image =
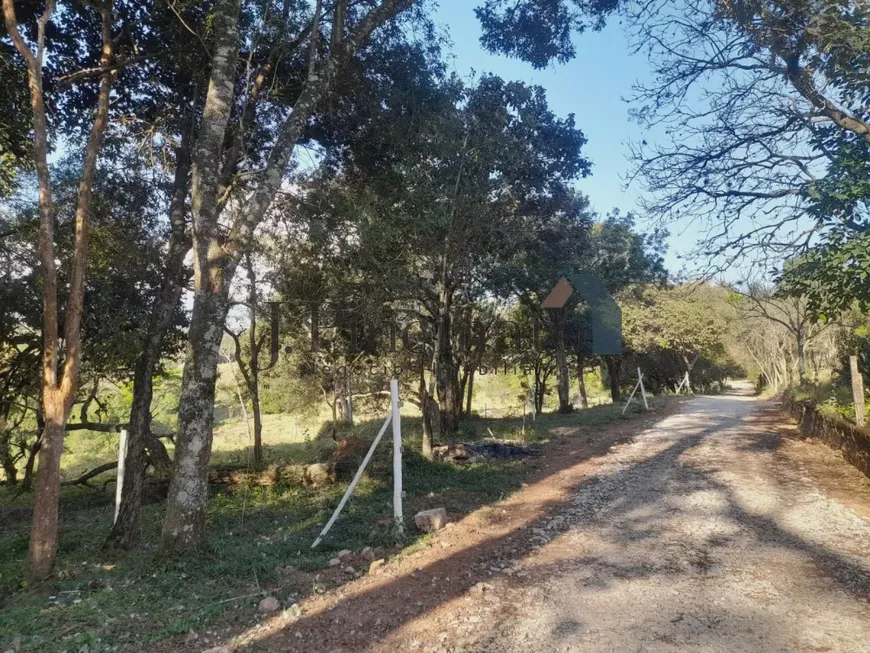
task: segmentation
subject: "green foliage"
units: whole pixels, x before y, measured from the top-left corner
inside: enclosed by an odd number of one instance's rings
[[[15,189],[17,176],[23,170],[32,169],[31,149],[28,137],[32,126],[26,70],[21,62],[12,53],[11,47],[4,43],[0,47],[0,117],[0,184],[0,198],[8,197]],[[7,226],[0,218],[0,243],[5,235]]]
[[[808,401],[814,404],[820,412],[829,416],[836,417],[854,423],[856,415],[851,385],[838,380],[826,383],[807,384],[786,390],[785,394],[799,401]],[[865,407],[865,423],[870,417],[870,411]]]
[[[725,299],[727,290],[698,284],[668,287],[639,286],[630,288],[620,295],[619,301],[623,311],[623,336],[627,350],[632,358],[630,368],[640,364],[654,389],[673,389],[688,370],[694,387],[707,391],[722,386],[727,378],[742,373],[729,354],[728,337],[730,326],[728,313],[732,314]]]
[[[603,25],[604,18],[619,6],[619,0],[488,0],[475,11],[482,27],[481,45],[489,50],[527,61],[537,68],[543,68],[553,62],[566,62],[574,57],[575,51],[572,41],[572,31],[584,31],[588,26],[599,30]]]
[[[166,229],[163,215],[166,209],[165,186],[148,176],[142,160],[132,155],[117,162],[127,165],[119,169],[108,166],[101,168],[95,183],[89,238],[90,253],[82,325],[84,341],[79,399],[83,401],[95,383],[108,380],[121,384],[129,383],[149,322],[151,303],[162,285],[162,260]],[[9,236],[0,241],[0,375],[0,461],[11,452],[20,468],[26,460],[26,447],[39,433],[31,414],[40,404],[40,366],[42,311],[41,286],[36,249],[38,219],[32,197],[15,200]],[[74,216],[79,178],[78,161],[65,159],[53,169],[57,256],[61,263],[58,269],[62,325],[74,227]],[[171,329],[163,342],[163,353],[168,357],[179,351],[186,318],[178,306]],[[129,413],[130,398],[114,393],[111,414],[103,412],[102,419],[125,423]],[[74,437],[84,461],[96,456],[105,437],[92,440]],[[154,413],[156,420],[170,422],[175,418],[160,405]],[[159,388],[155,395],[159,404],[166,396]],[[83,469],[74,459],[69,469]]]
[[[856,303],[865,311],[870,310],[870,233],[854,234],[840,230],[802,256],[791,261],[786,265],[778,281],[778,291],[781,296],[802,297],[807,299],[810,309],[822,319],[834,319]]]
[[[630,348],[640,350],[652,348],[668,349],[687,359],[697,356],[714,359],[723,354],[726,323],[716,311],[711,310],[710,302],[705,298],[694,293],[691,286],[669,288],[638,287],[625,295],[626,300],[623,304],[623,331],[625,340]]]

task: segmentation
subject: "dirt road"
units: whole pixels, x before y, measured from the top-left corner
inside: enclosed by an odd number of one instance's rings
[[[676,413],[650,421],[632,441],[551,474],[534,496],[534,485],[493,511],[438,535],[431,548],[335,596],[305,606],[305,617],[275,623],[236,642],[236,646],[270,650],[380,650],[529,652],[542,651],[870,651],[870,520],[834,498],[800,463],[780,453],[783,443],[759,424],[759,402],[751,396],[735,394],[689,400]]]

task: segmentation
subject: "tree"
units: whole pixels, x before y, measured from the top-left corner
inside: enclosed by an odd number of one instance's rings
[[[725,354],[725,343],[726,323],[700,293],[700,289],[688,285],[669,288],[639,287],[629,289],[622,295],[623,323],[623,336],[630,350],[636,353],[646,353],[663,352],[680,363],[676,367],[680,375],[691,373],[700,360],[715,360]]]
[[[366,234],[371,234],[379,255],[371,257],[385,278],[397,280],[394,292],[425,324],[432,335],[428,382],[420,383],[421,405],[430,406],[437,397],[439,434],[446,440],[454,436],[465,395],[461,380],[462,351],[462,336],[473,324],[462,325],[466,312],[484,301],[488,293],[504,297],[515,295],[523,257],[533,250],[540,251],[539,261],[552,260],[560,246],[563,252],[578,241],[570,239],[573,220],[584,229],[586,200],[568,190],[569,181],[587,172],[589,165],[580,152],[584,139],[571,118],[559,119],[549,110],[542,89],[485,76],[471,87],[449,78],[432,93],[427,107],[399,117],[393,124],[374,123],[349,149],[341,167],[355,198],[364,198],[367,224]],[[383,144],[386,135],[394,135],[387,157],[375,158],[361,154]],[[424,451],[428,451],[430,434],[424,429]],[[391,261],[392,270],[383,270],[384,261]]]
[[[74,403],[82,405],[82,418],[75,424],[67,423],[66,430],[90,427],[94,430],[120,430],[122,424],[88,424],[86,403],[96,384],[102,381],[121,383],[133,376],[149,317],[149,302],[160,288],[162,259],[167,230],[163,220],[165,188],[136,155],[128,153],[113,165],[100,165],[95,174],[89,224],[89,270],[84,289],[80,383]],[[9,234],[0,247],[0,295],[3,299],[0,314],[0,394],[2,406],[11,408],[18,427],[10,430],[6,444],[18,449],[11,454],[17,460],[26,459],[29,470],[42,442],[33,430],[40,419],[39,362],[41,316],[38,251],[33,239],[39,228],[38,209],[27,196],[10,204],[15,208],[9,219]],[[56,255],[61,262],[70,260],[74,249],[74,229],[80,170],[77,157],[69,157],[52,167]],[[174,305],[168,331],[159,352],[162,356],[177,351],[185,321],[179,307]],[[149,465],[159,470],[170,462],[163,445],[149,433],[145,443]],[[62,299],[69,280],[61,263],[57,274]],[[23,488],[29,489],[30,474],[24,473]],[[0,460],[10,449],[0,445]],[[63,322],[66,314],[62,310],[58,318]],[[95,395],[89,403],[100,402]]]
[[[646,208],[661,219],[678,220],[688,216],[706,229],[702,252],[722,269],[750,255],[756,260],[792,258],[815,243],[837,242],[838,234],[859,235],[866,227],[867,174],[870,132],[863,107],[868,49],[866,38],[867,10],[842,2],[741,2],[724,4],[707,0],[693,0],[678,7],[664,1],[648,3],[630,15],[638,47],[647,52],[655,70],[655,82],[638,88],[633,102],[637,119],[644,125],[664,127],[669,137],[658,144],[639,143],[634,149],[637,170],[652,198]]]
[[[794,361],[798,372],[798,381],[802,386],[806,381],[806,346],[825,329],[826,325],[820,322],[816,313],[809,308],[807,301],[803,298],[795,296],[784,298],[777,298],[773,289],[757,283],[749,283],[745,291],[736,290],[736,304],[741,312],[747,316],[757,317],[777,324],[785,330],[793,340]],[[792,365],[787,370],[789,385],[793,385],[792,378]]]
[[[639,284],[663,284],[667,279],[667,272],[664,266],[663,256],[666,246],[667,231],[656,229],[649,233],[638,232],[636,228],[636,216],[631,212],[623,214],[617,209],[613,209],[601,223],[593,226],[589,236],[588,254],[583,257],[582,271],[599,276],[610,294],[616,296],[631,285]],[[620,356],[609,355],[600,357],[606,369],[612,401],[619,401],[622,362]],[[586,364],[584,352],[577,351],[578,374],[581,378]]]
[[[778,294],[783,297],[793,297],[805,299],[809,309],[822,318],[834,318],[856,304],[864,311],[870,310],[870,236],[866,233],[851,235],[841,232],[832,235],[824,242],[813,247],[808,251],[786,262],[776,284]]]
[[[603,27],[605,18],[621,4],[616,0],[495,0],[487,0],[476,12],[483,29],[481,44],[489,50],[527,61],[537,68],[543,68],[554,61],[565,63],[576,55],[572,39],[572,31],[582,32],[589,28],[596,29]]]
[[[652,0],[634,5],[613,0],[582,2],[575,0],[489,0],[479,12],[484,28],[482,43],[489,48],[543,65],[573,57],[572,32],[599,27],[615,12],[625,18],[636,52],[646,53],[653,70],[653,82],[639,85],[630,99],[634,116],[642,126],[663,131],[666,138],[643,140],[633,146],[635,169],[630,176],[643,182],[648,193],[644,208],[659,219],[670,221],[690,220],[704,236],[698,254],[715,270],[724,269],[750,256],[758,263],[767,257],[777,262],[831,239],[832,245],[866,232],[870,128],[864,108],[870,47],[866,35],[870,13],[865,6],[838,0],[719,2],[715,0]]]
[[[3,0],[3,12],[8,35],[27,66],[34,131],[34,156],[39,185],[40,223],[39,245],[44,307],[42,404],[45,422],[37,480],[37,490],[28,560],[28,574],[39,581],[50,573],[57,550],[58,506],[60,482],[59,473],[65,427],[74,401],[81,360],[81,322],[87,254],[87,229],[92,197],[92,185],[103,137],[108,121],[110,93],[115,73],[110,67],[114,59],[113,10],[111,0],[94,7],[100,18],[102,48],[100,60],[101,75],[94,119],[85,149],[76,212],[76,233],[65,321],[63,368],[60,368],[60,342],[58,319],[58,294],[51,182],[48,165],[48,132],[43,91],[43,65],[46,29],[54,10],[54,0],[49,0],[44,13],[38,20],[35,50],[28,44],[20,33],[12,0]]]
[[[163,548],[170,551],[198,546],[202,542],[207,494],[207,467],[210,455],[212,418],[219,347],[228,306],[230,285],[240,259],[250,248],[253,235],[282,185],[294,148],[305,132],[311,118],[341,70],[377,28],[389,22],[412,4],[412,0],[382,0],[366,13],[357,6],[350,12],[347,3],[337,2],[332,13],[330,38],[321,37],[322,0],[316,1],[305,38],[292,42],[277,38],[277,53],[284,53],[284,47],[299,57],[302,40],[307,42],[307,70],[289,115],[276,117],[278,128],[262,169],[237,185],[249,130],[254,130],[257,105],[269,75],[270,56],[251,78],[237,82],[237,64],[244,23],[240,22],[241,0],[217,0],[213,15],[212,59],[208,87],[194,151],[191,186],[194,277],[194,297],[179,412],[179,429],[175,467],[170,486],[162,539]],[[242,106],[239,130],[229,128],[235,106]],[[226,228],[219,223],[223,214],[230,220]],[[228,138],[233,145],[225,155],[224,146]],[[243,88],[243,98],[236,98],[237,88]],[[289,11],[289,2],[285,2],[283,16]]]

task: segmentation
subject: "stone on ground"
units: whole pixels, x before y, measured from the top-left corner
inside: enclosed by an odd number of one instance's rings
[[[258,607],[259,611],[263,613],[272,613],[277,611],[280,607],[280,602],[274,597],[270,596],[261,600]]]
[[[434,532],[439,530],[445,526],[447,522],[447,514],[445,508],[441,507],[419,512],[414,517],[415,523],[420,530],[424,532]]]

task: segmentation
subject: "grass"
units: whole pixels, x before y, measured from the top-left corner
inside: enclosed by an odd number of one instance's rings
[[[330,422],[330,411],[324,405],[308,410],[306,414],[264,414],[262,420],[266,462],[280,461],[290,463],[316,460],[324,446],[316,437]],[[249,463],[251,436],[244,420],[238,416],[241,412],[228,368],[222,364],[219,398],[216,414],[220,418],[215,424],[212,459],[214,463],[244,465]],[[118,459],[119,434],[80,430],[66,434],[62,464],[62,478],[69,481],[102,464]],[[491,373],[476,378],[472,413],[481,416],[516,416],[522,414],[520,377],[515,374]],[[178,373],[173,373],[162,383],[170,387],[159,391],[161,405],[156,411],[160,418],[155,427],[156,432],[174,431],[175,424],[171,414],[178,407],[167,396],[177,391]],[[590,407],[610,404],[609,391],[603,385],[597,370],[586,373]],[[113,407],[110,421],[121,422],[129,411],[129,389],[124,392],[112,388],[103,399]],[[364,420],[385,414],[387,399],[382,398],[376,402],[362,403],[356,407],[357,417]],[[544,411],[554,411],[557,404],[556,392],[548,395]],[[110,471],[91,481],[95,486],[114,478],[114,472]],[[415,407],[408,403],[402,411],[412,417],[420,416]],[[164,440],[171,455],[173,450],[171,442]]]
[[[816,405],[819,411],[823,414],[834,417],[839,417],[855,424],[855,406],[851,386],[826,382],[824,383],[809,383],[786,390],[795,400],[810,401]],[[865,422],[870,420],[870,402],[866,402]]]
[[[131,554],[104,553],[100,548],[111,524],[113,492],[100,489],[63,488],[60,547],[55,576],[38,587],[28,588],[22,580],[29,528],[27,496],[11,501],[9,494],[0,494],[0,504],[10,509],[0,535],[0,651],[16,642],[22,651],[89,651],[139,650],[172,635],[209,629],[226,610],[255,605],[267,590],[286,605],[322,587],[314,575],[305,587],[282,584],[282,569],[288,565],[312,574],[328,565],[328,560],[340,549],[359,550],[365,546],[412,547],[421,543],[415,532],[402,537],[378,520],[391,514],[391,480],[389,476],[389,447],[382,444],[374,462],[373,477],[364,479],[324,544],[314,552],[309,547],[345,491],[344,483],[318,489],[293,486],[223,488],[209,499],[206,543],[202,551],[186,556],[163,558],[157,550],[162,513],[160,504],[144,508],[143,547]],[[493,502],[518,488],[527,475],[527,466],[521,462],[484,463],[462,467],[424,460],[419,454],[419,418],[402,418],[406,452],[405,461],[406,516],[434,506],[445,506],[449,512],[463,514]],[[526,421],[525,442],[541,443],[578,432],[574,427],[593,429],[621,420],[619,406],[605,405],[567,415],[545,414],[533,425]],[[489,437],[518,440],[524,435],[521,418],[473,419],[463,422],[460,439],[468,441]],[[265,439],[274,458],[297,460],[311,459],[321,444],[286,438],[275,443],[270,435]],[[382,421],[373,418],[354,429],[361,438],[371,439]],[[244,446],[233,451],[228,445],[247,433],[229,435],[219,456],[244,455]]]

